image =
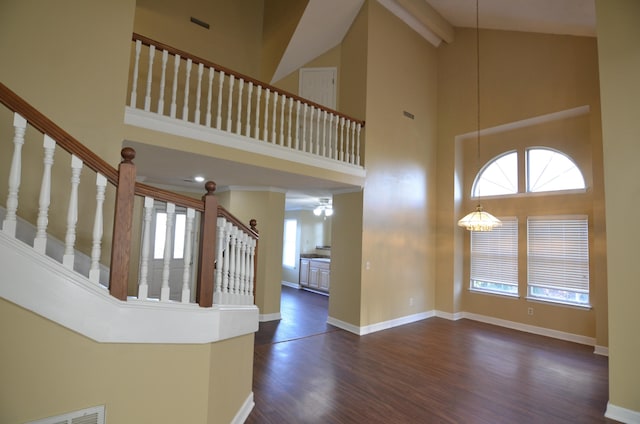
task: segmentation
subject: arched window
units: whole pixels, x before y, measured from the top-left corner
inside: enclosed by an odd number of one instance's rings
[[[472,197],[491,196],[514,194],[518,192],[517,152],[513,151],[501,155],[493,159],[479,172],[473,185],[472,193]]]
[[[527,192],[540,192],[581,189],[585,189],[585,184],[583,175],[571,158],[560,152],[547,148],[532,148],[527,150]]]

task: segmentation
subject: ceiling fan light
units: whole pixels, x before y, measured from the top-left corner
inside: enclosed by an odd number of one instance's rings
[[[326,217],[327,216],[331,216],[333,215],[333,211],[332,207],[327,207],[324,212],[325,212]]]
[[[501,221],[489,213],[483,210],[482,206],[478,205],[475,210],[458,221],[458,225],[465,228],[470,231],[490,231],[502,225]]]
[[[313,214],[316,216],[320,216],[322,213],[322,209],[321,207],[317,207],[313,210]]]

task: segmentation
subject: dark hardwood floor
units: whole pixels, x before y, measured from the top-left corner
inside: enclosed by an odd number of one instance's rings
[[[282,322],[261,323],[256,337],[254,371],[254,399],[256,404],[246,423],[274,424],[293,423],[487,423],[614,423],[603,416],[608,398],[608,358],[592,354],[594,348],[466,320],[455,321],[433,318],[360,337],[326,324],[327,297],[283,286]]]

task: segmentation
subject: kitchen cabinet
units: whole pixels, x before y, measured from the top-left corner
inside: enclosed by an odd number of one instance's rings
[[[300,272],[299,283],[301,287],[324,292],[329,292],[330,286],[330,259],[326,258],[300,258]]]

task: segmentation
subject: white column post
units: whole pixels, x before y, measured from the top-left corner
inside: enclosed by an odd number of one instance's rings
[[[163,261],[162,282],[160,300],[163,301],[168,301],[170,297],[170,288],[169,284],[170,270],[170,262],[173,255],[173,247],[175,211],[175,204],[171,203],[166,203],[166,215],[165,238]]]
[[[227,112],[226,131],[230,133],[233,132],[232,126],[233,104],[233,92],[235,77],[232,73],[229,77],[229,89],[227,103]]]
[[[15,112],[13,121],[14,131],[14,136],[13,140],[14,148],[10,170],[8,184],[8,193],[6,205],[6,214],[2,228],[4,232],[15,238],[16,233],[17,219],[18,197],[21,180],[21,167],[22,147],[24,144],[24,138],[26,130],[27,121],[20,115]]]
[[[215,129],[221,129],[222,119],[222,93],[224,81],[225,74],[224,70],[219,72],[218,89],[217,110],[216,113],[216,124]]]
[[[45,134],[43,142],[44,154],[43,162],[44,166],[40,193],[39,200],[39,205],[36,234],[34,241],[34,250],[45,255],[47,240],[48,210],[50,205],[51,183],[51,171],[54,159],[53,159],[56,144],[54,140]]]
[[[174,73],[172,87],[172,95],[170,109],[170,117],[175,119],[177,111],[177,92],[178,78],[180,63],[180,55],[174,55]]]
[[[74,251],[76,236],[76,228],[78,216],[78,189],[80,181],[80,176],[83,164],[82,160],[72,154],[71,159],[71,168],[72,172],[71,179],[71,188],[67,216],[67,227],[65,239],[65,251],[63,257],[63,265],[72,270],[74,266]]]
[[[186,212],[185,230],[184,253],[184,268],[182,281],[183,283],[182,288],[181,303],[190,303],[190,290],[191,274],[192,252],[193,226],[195,215],[195,210],[189,207]]]
[[[262,86],[258,85],[257,87],[258,87],[256,95],[256,105],[255,110],[256,112],[254,130],[254,138],[259,141],[260,131],[260,103],[262,90]]]
[[[206,116],[205,123],[207,127],[211,127],[212,117],[211,106],[212,108],[212,89],[215,72],[214,68],[210,67],[209,69],[208,80],[207,103]]]
[[[192,59],[187,59],[186,69],[185,74],[184,97],[183,109],[182,114],[182,121],[188,121],[189,113],[189,99],[190,83],[190,79],[192,64]]]
[[[96,206],[92,238],[91,263],[89,278],[93,283],[99,283],[100,271],[101,243],[103,234],[103,206],[105,198],[105,193],[107,182],[107,178],[98,173],[96,176]]]
[[[139,60],[142,42],[140,40],[136,40],[135,44],[134,67],[132,78],[132,87],[130,95],[130,106],[136,109],[137,97],[137,87],[139,71]]]
[[[241,135],[242,131],[241,118],[242,112],[244,81],[241,77],[238,84],[237,106],[236,127],[236,134]]]
[[[245,136],[247,137],[251,137],[251,111],[253,87],[253,83],[254,82],[250,81],[248,86],[247,99],[247,106],[245,132]]]
[[[204,66],[201,62],[199,65],[198,63],[197,80],[196,101],[194,119],[194,123],[200,126],[200,118],[201,110],[200,105],[201,101],[202,79],[203,72]]]
[[[161,71],[161,75],[160,88],[157,109],[157,113],[164,116],[164,95],[166,83],[166,70],[168,59],[168,51],[164,49],[162,54]]]
[[[148,297],[148,277],[150,253],[151,235],[152,230],[151,226],[153,214],[154,203],[154,199],[148,196],[144,198],[143,230],[141,252],[139,281],[138,288],[138,300],[146,300]]]
[[[152,80],[153,64],[155,53],[155,46],[150,44],[149,49],[149,58],[147,78],[146,87],[145,99],[144,108],[145,111],[150,111],[151,101],[151,88]]]

